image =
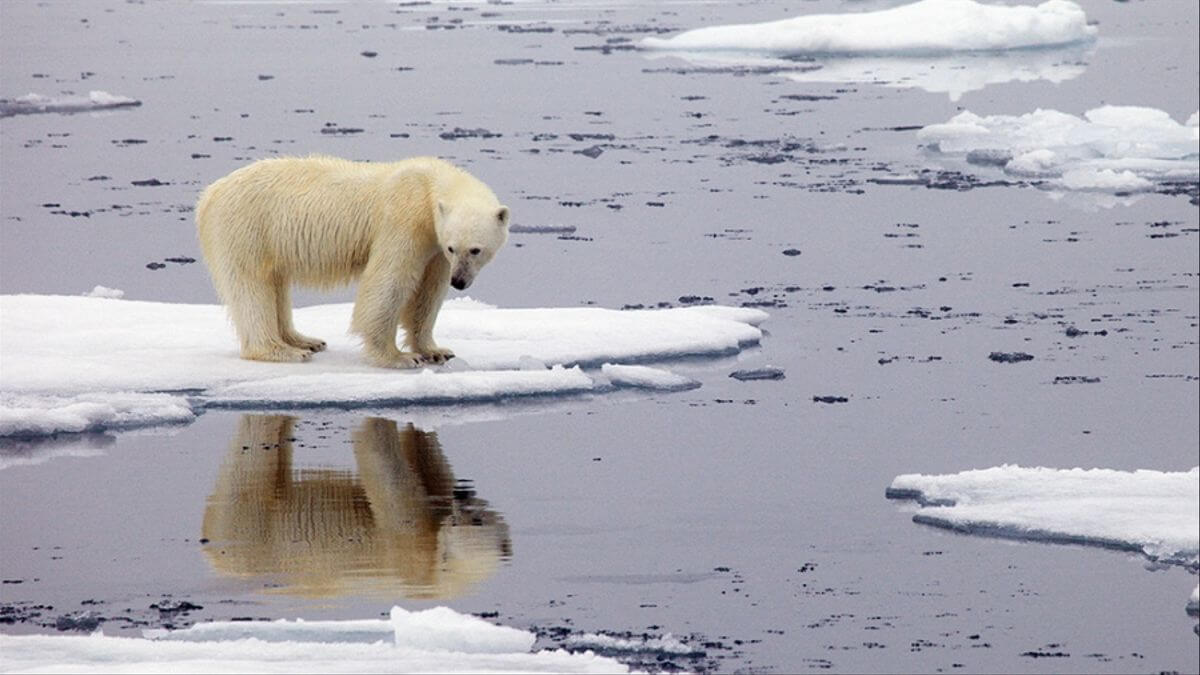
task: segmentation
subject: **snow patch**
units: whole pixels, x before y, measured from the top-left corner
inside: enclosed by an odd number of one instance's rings
[[[100,90],[93,90],[86,96],[68,96],[52,97],[31,93],[11,99],[0,99],[0,118],[24,114],[49,113],[75,113],[117,108],[141,106],[141,101],[128,97],[116,95]]]
[[[1154,189],[1155,181],[1200,181],[1200,131],[1190,118],[1186,125],[1176,122],[1163,110],[1135,106],[1103,106],[1088,111],[1081,117],[1054,110],[1039,110],[1019,116],[998,115],[982,116],[966,110],[944,123],[927,126],[918,131],[918,137],[934,153],[968,157],[989,157],[1007,173],[1018,177],[1052,179],[1052,185],[1071,190],[1126,192]]]
[[[807,15],[765,23],[715,26],[696,29],[668,38],[645,38],[640,44],[647,49],[705,51],[752,51],[782,54],[922,55],[967,51],[990,51],[1062,46],[1092,40],[1097,35],[1097,28],[1088,24],[1085,11],[1071,0],[1049,0],[1036,6],[1009,6],[984,4],[973,0],[921,0],[901,7],[869,12]]]
[[[589,652],[574,654],[562,650],[530,652],[536,636],[525,631],[497,625],[441,607],[414,613],[395,607],[390,620],[235,622],[211,622],[176,631],[146,630],[144,638],[111,637],[98,632],[88,636],[60,635],[0,635],[0,666],[1,670],[104,673],[117,672],[270,672],[289,673],[520,672],[586,673],[629,672],[622,663]]]
[[[913,517],[914,521],[968,533],[1022,539],[1088,544],[1140,552],[1154,560],[1197,568],[1200,545],[1200,467],[1186,472],[1134,471],[1034,468],[1005,465],[997,467],[946,475],[907,474],[896,477],[887,491],[888,498],[917,500],[922,506]]]
[[[694,379],[665,370],[651,367],[634,365],[623,365],[607,363],[602,365],[601,372],[614,386],[638,388],[667,391],[682,391],[701,387],[700,383]]]

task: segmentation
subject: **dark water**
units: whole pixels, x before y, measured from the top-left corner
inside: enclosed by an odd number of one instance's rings
[[[882,492],[897,473],[949,473],[1001,464],[1186,470],[1199,461],[1198,212],[1187,196],[1151,194],[1117,200],[1017,186],[971,187],[994,177],[983,167],[941,167],[919,150],[912,127],[946,120],[959,110],[1018,115],[1043,106],[1077,114],[1105,103],[1157,106],[1184,120],[1197,106],[1197,9],[1187,3],[1088,3],[1102,36],[1071,80],[999,83],[961,95],[842,82],[801,82],[745,69],[700,69],[676,58],[650,59],[623,46],[662,29],[782,17],[799,10],[773,3],[639,5],[635,3],[479,5],[115,3],[0,3],[4,97],[102,90],[143,100],[142,107],[100,114],[24,115],[0,121],[2,292],[79,293],[101,283],[136,299],[214,302],[202,265],[166,259],[198,257],[189,208],[202,186],[255,157],[321,152],[368,160],[437,153],[467,165],[505,198],[522,226],[575,226],[574,233],[517,233],[470,293],[500,306],[648,305],[702,301],[761,306],[771,314],[762,348],[729,360],[669,365],[704,382],[697,391],[457,408],[305,413],[297,419],[212,411],[186,427],[5,450],[5,460],[29,459],[0,473],[0,601],[18,617],[4,631],[53,631],[56,617],[91,610],[116,635],[148,625],[234,617],[368,618],[391,608],[444,604],[543,632],[547,646],[570,630],[671,633],[706,647],[704,658],[674,660],[684,668],[746,670],[1109,672],[1197,669],[1197,641],[1183,607],[1196,578],[1177,568],[1150,573],[1138,557],[1095,549],[970,538],[919,526]],[[969,172],[944,189],[878,182],[940,168]],[[731,371],[780,367],[784,380],[736,381]],[[990,353],[1030,353],[1031,361],[998,363]],[[204,609],[161,612],[164,597]],[[304,303],[347,299],[349,294],[305,294]]]

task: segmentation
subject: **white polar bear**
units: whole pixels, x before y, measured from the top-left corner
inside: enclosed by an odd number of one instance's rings
[[[302,336],[293,329],[289,291],[293,283],[325,289],[360,279],[350,330],[361,337],[369,361],[378,366],[402,368],[447,361],[454,353],[435,344],[432,331],[448,285],[464,290],[507,240],[509,211],[483,182],[443,160],[424,156],[392,163],[370,163],[315,156],[261,160],[235,171],[204,189],[195,208],[199,241],[218,294],[227,305],[240,340],[242,358],[269,361],[303,361],[325,348],[323,340]],[[407,352],[400,351],[396,345],[397,326],[404,327]]]

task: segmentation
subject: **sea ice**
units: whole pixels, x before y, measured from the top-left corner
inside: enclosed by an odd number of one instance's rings
[[[17,394],[0,391],[0,437],[29,437],[63,433],[74,433],[166,424],[191,422],[196,416],[185,397],[160,393],[141,393],[117,392],[56,395]]]
[[[622,365],[607,363],[601,367],[601,373],[606,376],[614,386],[638,388],[667,391],[680,391],[693,389],[701,386],[699,382],[691,378],[664,370],[645,366],[631,365]]]
[[[1088,111],[1081,117],[1054,110],[1039,110],[1019,116],[1000,115],[982,116],[965,110],[946,122],[923,127],[917,134],[932,152],[946,156],[989,157],[1008,174],[1024,178],[1048,179],[1051,186],[1067,189],[1113,192],[1133,192],[1153,189],[1157,181],[1200,181],[1200,132],[1194,115],[1184,124],[1177,123],[1163,110],[1133,106],[1103,106]]]
[[[700,51],[752,51],[786,54],[894,55],[903,54],[925,55],[961,51],[990,51],[1062,46],[1094,39],[1098,28],[1089,24],[1084,10],[1071,0],[1049,0],[1036,6],[1010,6],[985,4],[971,0],[921,0],[917,2],[885,10],[855,13],[805,15],[783,20],[754,24],[712,26],[688,31],[669,38],[645,38],[640,44],[648,49]]]
[[[1197,568],[1200,545],[1200,467],[1186,472],[1134,471],[1034,468],[1007,465],[947,475],[906,474],[895,478],[886,492],[889,498],[916,499],[922,506],[913,517],[913,521],[969,533],[1010,538],[1088,544],[1140,552],[1154,560]]]
[[[493,401],[516,396],[561,395],[605,390],[582,368],[597,368],[606,363],[638,362],[687,356],[729,355],[759,341],[763,332],[755,326],[768,316],[760,310],[709,305],[661,310],[618,311],[594,308],[498,309],[466,298],[445,304],[437,325],[436,337],[459,354],[450,367],[409,371],[382,370],[365,364],[357,341],[346,335],[352,304],[314,306],[294,312],[298,330],[327,339],[330,348],[307,363],[268,363],[240,360],[235,336],[221,306],[172,304],[91,297],[18,295],[0,297],[0,393],[0,436],[50,434],[191,420],[192,410],[208,406],[256,408],[329,406],[336,407]],[[625,371],[630,379],[640,371]]]
[[[412,613],[396,606],[389,620],[236,622],[211,622],[176,631],[150,630],[144,638],[111,637],[98,632],[89,636],[0,634],[0,671],[91,672],[274,672],[283,673],[524,672],[587,673],[628,672],[620,662],[588,652],[574,654],[562,650],[530,652],[536,637],[527,631],[497,625],[442,607]]]
[[[11,99],[0,99],[0,118],[23,114],[50,113],[74,113],[126,107],[141,106],[141,101],[95,89],[86,96],[72,96],[52,97],[31,93]]]
[[[691,655],[704,654],[703,650],[692,647],[668,633],[660,637],[618,637],[602,633],[584,633],[569,635],[564,642],[566,646],[574,648],[590,648],[605,652],[658,653],[676,655]]]

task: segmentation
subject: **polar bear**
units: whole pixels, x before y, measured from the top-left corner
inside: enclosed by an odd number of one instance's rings
[[[463,170],[435,157],[419,157],[391,163],[357,162],[322,156],[259,160],[214,182],[202,192],[195,209],[198,237],[217,292],[228,307],[239,338],[242,358],[267,361],[304,361],[326,346],[324,341],[299,334],[293,327],[289,292],[293,283],[323,289],[359,280],[350,330],[362,339],[368,362],[382,367],[407,368],[452,359],[454,353],[435,344],[432,330],[449,284],[462,291],[507,241],[509,211],[486,185]],[[407,352],[396,346],[397,326],[404,327]]]

